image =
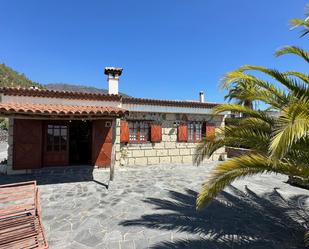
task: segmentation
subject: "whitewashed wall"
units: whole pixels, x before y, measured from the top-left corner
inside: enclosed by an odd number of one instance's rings
[[[117,107],[121,107],[121,103],[118,101],[111,101],[89,100],[72,99],[58,98],[39,97],[21,96],[14,96],[2,95],[1,98],[1,102],[4,103],[20,103],[41,104],[54,104],[65,105],[86,106],[102,106]]]

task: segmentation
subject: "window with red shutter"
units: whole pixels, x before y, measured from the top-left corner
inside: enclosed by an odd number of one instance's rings
[[[160,124],[151,124],[151,142],[155,143],[163,141],[162,140],[162,128]]]
[[[149,141],[150,133],[150,129],[149,122],[147,121],[129,121],[128,124],[129,129],[128,134],[128,139],[130,143],[145,143]]]
[[[194,142],[194,140],[195,134],[194,136],[195,130],[194,123],[188,123],[188,141],[190,142]]]
[[[194,143],[200,141],[202,137],[202,123],[200,122],[189,122],[188,125],[188,142]]]
[[[139,126],[138,122],[131,122],[130,120],[129,125],[129,141],[137,141],[138,139],[138,134]]]
[[[139,125],[139,141],[141,142],[145,142],[149,141],[149,123],[147,122],[140,122]]]
[[[195,142],[197,142],[201,140],[202,138],[202,124],[201,122],[197,122],[196,124],[195,122]]]

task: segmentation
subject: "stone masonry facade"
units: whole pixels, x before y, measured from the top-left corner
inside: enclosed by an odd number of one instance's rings
[[[120,119],[115,119],[114,126],[113,155],[112,155],[114,166],[136,166],[179,164],[192,164],[196,145],[195,143],[179,142],[177,140],[177,129],[178,123],[184,120],[191,121],[208,121],[214,123],[217,129],[224,125],[224,115],[213,116],[209,115],[185,114],[162,114],[140,113],[131,113],[125,118],[129,120],[145,120],[149,121],[160,122],[162,126],[162,141],[157,143],[133,144],[124,144],[120,143]],[[31,172],[31,170],[13,170],[12,166],[13,162],[13,130],[14,119],[10,117],[9,122],[8,147],[8,155],[7,174],[26,173]],[[215,152],[213,156],[205,161],[206,162],[219,160],[220,158],[225,157],[225,148],[221,148]]]
[[[115,146],[116,158],[116,165],[125,166],[144,165],[188,164],[192,164],[196,145],[195,143],[179,142],[177,140],[177,126],[180,121],[192,121],[201,122],[206,121],[214,123],[216,127],[216,129],[224,125],[224,117],[219,115],[217,116],[203,115],[189,114],[185,115],[181,114],[160,114],[138,113],[132,113],[126,118],[129,120],[137,120],[139,121],[148,120],[161,123],[162,127],[162,141],[158,143],[132,144],[120,144],[120,120],[117,120],[116,124],[116,138],[114,146]],[[225,149],[221,148],[215,152],[213,156],[205,161],[210,161],[219,160],[220,158],[225,156]]]

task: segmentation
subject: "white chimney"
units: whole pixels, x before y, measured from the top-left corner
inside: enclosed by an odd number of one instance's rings
[[[123,68],[107,67],[106,67],[104,71],[104,72],[108,77],[107,82],[108,80],[108,93],[111,94],[118,94],[119,92],[119,78],[122,73]]]
[[[200,103],[204,103],[205,99],[203,90],[202,92],[201,90],[199,93],[199,99]]]

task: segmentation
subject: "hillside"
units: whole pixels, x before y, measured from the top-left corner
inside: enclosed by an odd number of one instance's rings
[[[23,87],[27,88],[32,86],[36,86],[42,88],[42,85],[38,83],[32,81],[25,76],[25,75],[18,72],[9,67],[4,64],[0,64],[0,87]]]
[[[0,64],[0,87],[20,87],[29,88],[27,87],[35,86],[40,88],[44,88],[52,90],[65,91],[69,91],[89,93],[107,93],[109,92],[105,89],[101,89],[93,87],[81,85],[63,83],[59,83],[41,84],[33,81],[29,79],[23,74],[16,71],[4,64]],[[121,93],[120,94],[124,96],[128,96],[128,95]]]
[[[106,89],[102,89],[94,87],[88,86],[71,84],[63,83],[51,83],[49,84],[45,84],[44,86],[46,89],[62,91],[71,91],[76,92],[91,93],[95,93],[108,94],[108,90]],[[129,96],[125,94],[120,92],[121,95],[124,96]]]

